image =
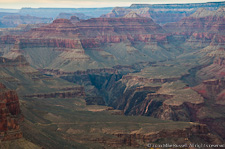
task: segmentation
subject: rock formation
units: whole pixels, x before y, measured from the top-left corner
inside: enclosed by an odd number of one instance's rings
[[[21,113],[18,96],[17,95],[15,91],[8,90],[1,82],[0,85],[0,99],[1,103],[0,110],[0,121],[1,141],[5,141],[17,139],[22,138],[22,133],[20,129],[19,122],[20,121],[23,119],[21,115]]]
[[[195,142],[222,144],[225,138],[224,127],[225,84],[224,80],[225,72],[225,65],[224,6],[224,2],[202,4],[140,5],[133,5],[128,8],[115,8],[109,13],[99,18],[93,18],[85,20],[80,19],[76,16],[69,17],[74,14],[72,10],[68,13],[60,14],[59,18],[48,24],[41,26],[32,26],[21,25],[20,28],[0,30],[0,80],[10,89],[17,90],[18,95],[22,98],[21,106],[27,119],[22,127],[26,137],[46,148],[83,148],[81,146],[89,147],[95,144],[97,148],[106,147],[145,147],[146,143],[161,143],[165,141],[185,143],[197,143]],[[8,111],[17,108],[16,104],[12,104]],[[168,23],[162,27],[158,24]],[[17,96],[10,92],[11,97]],[[168,138],[169,134],[173,138]]]
[[[224,31],[224,27],[225,17],[224,18],[225,12],[225,7],[220,7],[218,10],[214,11],[210,11],[203,8],[199,8],[196,12],[188,17],[183,18],[181,21],[175,23],[171,23],[164,25],[164,28],[167,30],[171,31],[171,30],[175,31],[186,32],[199,32],[216,33],[220,33]]]
[[[188,4],[141,4],[134,4],[127,8],[123,8],[117,7],[113,9],[110,13],[102,15],[101,17],[107,18],[122,17],[132,11],[136,12],[137,14],[143,17],[151,17],[156,23],[161,24],[165,24],[167,23],[180,21],[183,17],[187,17],[194,13],[198,8],[204,8],[210,10],[215,10],[219,8],[220,6],[224,6],[225,5],[224,2],[220,2],[216,3],[208,3]]]

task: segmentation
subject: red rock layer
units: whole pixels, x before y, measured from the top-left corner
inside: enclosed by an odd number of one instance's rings
[[[73,25],[72,20],[77,18],[72,17],[71,20],[63,19],[56,19],[50,24],[39,28],[35,28],[28,32],[24,34],[24,36],[16,41],[15,49],[19,49],[29,47],[44,47],[77,48],[97,48],[101,47],[101,44],[108,43],[117,43],[129,40],[129,41],[134,42],[153,42],[168,43],[167,37],[171,34],[166,34],[163,29],[150,18],[137,17],[125,18],[95,18],[78,22]]]
[[[78,31],[76,27],[72,24],[72,22],[67,19],[56,19],[50,24],[43,26],[39,28],[35,28],[30,31],[24,35],[28,38],[76,38],[78,33]]]
[[[39,28],[34,29],[26,34],[24,35],[34,38],[40,37],[44,38],[49,37],[63,37],[72,38],[76,36],[76,35],[84,38],[111,35],[111,36],[116,35],[124,35],[143,34],[162,33],[165,31],[157,24],[151,19],[149,18],[137,17],[133,17],[135,18],[94,18],[87,20],[83,20],[79,22],[74,25],[69,20],[65,19],[58,19],[54,21],[50,24]]]
[[[211,80],[207,80],[205,81],[201,84],[193,88],[195,90],[204,97],[211,100],[215,101],[214,104],[218,104],[225,105],[225,80],[219,79],[215,79]]]
[[[164,31],[158,24],[154,23],[152,19],[148,18],[138,17],[134,18],[95,18],[79,22],[75,25],[79,28],[79,32],[84,35],[89,37],[92,36],[92,37],[99,36],[109,35],[134,34],[144,34],[159,33],[163,33]]]
[[[0,82],[0,140],[4,141],[7,140],[11,140],[15,139],[22,138],[22,133],[20,130],[19,124],[18,123],[21,112],[19,104],[19,100],[17,95],[15,91],[11,91],[6,89],[6,87],[2,84]]]
[[[81,96],[85,96],[85,92],[83,87],[78,87],[76,88],[72,88],[72,90],[63,92],[58,92],[52,93],[40,94],[28,95],[24,97],[29,97],[33,98],[31,97],[46,98],[72,98]]]
[[[219,17],[212,17],[198,18],[188,17],[183,19],[177,23],[170,23],[165,25],[164,28],[168,30],[171,30],[176,31],[174,30],[181,31],[188,31],[192,32],[195,31],[199,31],[204,32],[202,31],[213,32],[219,32],[225,30],[225,18]]]
[[[16,42],[17,36],[9,35],[4,35],[6,36],[1,36],[0,39],[0,43],[3,44],[14,44]]]
[[[44,39],[18,39],[15,45],[15,49],[31,48],[38,47],[48,47],[65,48],[74,48],[79,49],[83,46],[81,46],[80,40],[67,39],[46,39],[42,38]]]

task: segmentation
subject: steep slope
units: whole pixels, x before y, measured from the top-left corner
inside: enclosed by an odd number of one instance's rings
[[[46,148],[59,148],[63,147],[74,148],[109,148],[145,148],[149,143],[162,143],[164,139],[172,143],[178,141],[182,144],[189,143],[197,143],[194,138],[198,138],[198,142],[205,143],[215,143],[222,144],[219,138],[213,134],[209,133],[206,126],[197,124],[198,123],[180,122],[164,121],[157,119],[146,117],[142,117],[118,115],[116,114],[122,113],[117,110],[111,110],[114,109],[102,106],[86,106],[84,101],[78,98],[70,99],[62,99],[58,98],[50,99],[46,102],[46,99],[33,98],[35,99],[25,99],[23,105],[25,113],[29,116],[23,126],[23,130],[26,136],[36,143],[37,143]],[[31,130],[35,133],[31,133],[27,130]],[[201,138],[207,138],[205,140]],[[50,141],[46,141],[47,138]]]
[[[61,148],[65,147],[72,148],[84,148],[117,147],[129,147],[127,148],[138,147],[143,148],[147,146],[149,142],[163,142],[164,139],[168,139],[171,142],[176,142],[179,137],[179,143],[185,143],[188,137],[188,143],[197,143],[193,138],[198,138],[198,141],[205,143],[221,143],[219,138],[212,134],[208,136],[209,132],[207,127],[198,123],[180,122],[165,121],[144,117],[131,117],[123,116],[121,111],[115,110],[111,107],[92,105],[87,105],[84,99],[85,95],[83,88],[56,78],[49,76],[42,75],[34,69],[29,66],[24,57],[20,55],[15,59],[10,59],[3,57],[1,57],[0,69],[1,77],[0,81],[5,83],[10,88],[14,88],[18,93],[21,98],[21,105],[22,111],[25,117],[25,122],[21,123],[24,137],[45,148]],[[21,135],[14,135],[18,133],[21,134],[21,131],[18,131],[18,125],[14,120],[16,115],[20,114],[19,103],[16,93],[12,91],[7,90],[3,84],[0,88],[1,95],[0,96],[8,100],[3,100],[2,105],[3,112],[10,112],[11,115],[5,114],[2,118],[4,119],[6,115],[8,120],[13,115],[11,122],[15,122],[15,124],[10,124],[6,129],[11,130],[9,134],[17,137],[21,137]],[[7,132],[5,136],[7,141],[1,142],[1,147],[6,148],[13,148],[15,145],[18,148],[38,148],[37,146],[22,139],[11,141]],[[17,133],[12,133],[12,129],[15,129]],[[172,139],[167,137],[169,135],[174,137]],[[4,130],[6,125],[1,125]],[[211,141],[205,141],[202,136],[208,140]]]
[[[199,121],[208,125],[211,130],[212,130],[218,134],[223,138],[225,138],[225,135],[221,132],[224,132],[224,128],[223,126],[225,122],[224,115],[224,110],[225,100],[224,96],[225,88],[224,79],[212,79],[210,80],[206,80],[199,85],[194,87],[193,89],[195,90],[204,97],[206,102],[206,106],[200,109],[198,113],[198,117]]]
[[[221,7],[215,11],[210,11],[203,8],[199,8],[195,13],[188,17],[184,18],[180,21],[176,23],[173,23],[167,24],[163,26],[166,30],[171,31],[190,32],[203,32],[216,33],[220,33],[224,31],[225,13],[225,7]]]
[[[16,59],[11,59],[3,57],[0,57],[0,75],[1,73],[0,82],[4,83],[9,89],[11,89],[16,90],[19,96],[22,97],[28,96],[31,97],[40,97],[44,98],[53,97],[71,98],[75,96],[81,96],[85,95],[83,87],[65,81],[61,79],[56,78],[56,79],[52,78],[49,76],[44,75],[40,73],[29,65],[29,64],[24,57],[25,56],[20,55],[15,58]]]
[[[127,17],[119,18],[97,18],[91,19],[84,21],[82,21],[76,24],[79,29],[80,33],[84,34],[86,36],[95,36],[102,35],[100,36],[107,35],[125,35],[132,34],[130,35],[139,34],[146,34],[157,33],[161,33],[165,32],[163,30],[158,24],[154,23],[152,19],[148,18],[143,18],[137,15],[135,16],[137,17],[131,17],[129,14]],[[104,30],[102,30],[103,28],[104,26]],[[90,31],[93,30],[93,32]]]
[[[7,35],[1,36],[1,55],[5,56],[0,58],[0,79],[8,88],[16,90],[21,98],[21,107],[26,119],[22,126],[25,138],[29,138],[33,142],[45,148],[145,148],[149,143],[154,144],[170,143],[183,144],[215,144],[222,145],[225,139],[224,132],[225,113],[224,108],[224,47],[223,8],[213,11],[213,10],[224,3],[208,3],[203,5],[199,4],[163,5],[132,5],[132,8],[115,8],[109,16],[109,18],[94,18],[86,20],[78,20],[77,16],[70,19],[56,19],[50,24],[36,28],[17,36]],[[170,28],[166,31],[153,21],[155,9],[159,16],[171,11],[169,21],[178,19],[195,11],[200,6],[207,7],[212,10],[202,9],[178,22],[175,29]],[[158,18],[166,21],[165,16]],[[181,22],[190,19],[185,24]],[[178,15],[173,14],[176,9]],[[114,15],[113,19],[110,15]]]
[[[19,100],[17,95],[15,91],[12,91],[8,90],[1,82],[0,87],[1,85],[0,89],[1,111],[1,121],[0,125],[1,137],[1,141],[12,140],[22,138],[22,133],[20,130],[18,122],[22,119],[21,112],[19,104]]]
[[[74,20],[60,19],[54,20],[51,24],[43,26],[39,28],[33,28],[22,36],[18,36],[14,42],[14,47],[5,56],[13,55],[14,51],[20,51],[21,54],[26,56],[29,63],[36,68],[48,70],[52,72],[51,70],[55,70],[59,74],[64,74],[64,72],[72,73],[78,71],[84,71],[90,69],[112,69],[109,71],[114,71],[112,67],[123,64],[124,65],[130,65],[145,61],[164,60],[172,57],[179,53],[179,50],[171,44],[168,44],[168,39],[171,34],[166,34],[164,30],[150,18],[141,17],[135,13],[132,13],[122,18],[95,18],[87,20],[83,20],[74,24],[70,22]]]
[[[30,148],[39,149],[40,147],[24,139],[23,136],[19,123],[21,124],[21,121],[25,120],[24,119],[23,114],[22,116],[21,111],[18,97],[16,92],[8,89],[1,82],[0,85],[0,112],[0,129],[1,135],[0,139],[1,143],[0,144],[0,148],[10,149],[11,148],[21,148],[26,149]]]
[[[124,76],[119,80],[108,86],[107,91],[108,94],[104,96],[107,104],[117,109],[123,110],[126,115],[142,115],[149,116],[165,120],[184,121],[197,121],[205,124],[209,127],[211,132],[215,132],[219,136],[224,139],[223,130],[224,132],[224,80],[210,80],[204,81],[201,85],[191,88],[185,82],[186,78],[191,77],[191,78],[200,77],[198,74],[194,74],[191,70],[196,69],[196,66],[199,66],[199,62],[194,59],[191,59],[191,63],[186,62],[179,65],[177,63],[182,62],[178,58],[177,61],[164,63],[145,68],[140,73],[130,73]],[[222,124],[217,126],[216,126],[218,122]]]

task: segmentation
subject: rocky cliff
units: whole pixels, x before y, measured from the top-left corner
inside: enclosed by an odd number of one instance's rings
[[[191,32],[205,32],[220,33],[224,31],[224,27],[225,17],[224,18],[225,12],[225,8],[223,7],[221,7],[215,11],[213,11],[207,10],[203,8],[199,8],[196,12],[188,17],[183,18],[181,21],[175,23],[171,23],[164,25],[164,28],[169,31]]]
[[[149,18],[145,18],[138,16],[134,17],[129,15],[123,18],[94,18],[87,20],[83,20],[79,22],[75,23],[75,25],[72,24],[73,19],[72,17],[70,21],[66,19],[58,19],[53,21],[50,25],[44,26],[40,28],[34,29],[30,32],[24,35],[29,36],[33,38],[39,38],[44,36],[45,38],[50,37],[58,37],[60,33],[60,37],[64,37],[71,38],[79,37],[86,38],[102,36],[126,35],[131,34],[131,35],[138,34],[142,34],[163,33],[164,31],[160,26],[153,22],[153,20]],[[84,36],[82,36],[78,34],[82,34]]]
[[[168,46],[168,39],[171,34],[167,34],[163,29],[150,18],[145,18],[140,16],[135,13],[131,13],[122,18],[94,18],[86,20],[82,20],[76,23],[76,17],[74,23],[72,17],[70,20],[64,19],[56,19],[50,24],[38,28],[34,28],[27,32],[22,36],[15,37],[14,49],[10,55],[16,50],[22,51],[22,54],[28,56],[28,62],[34,67],[42,69],[61,69],[62,72],[82,71],[86,69],[98,69],[111,68],[115,65],[128,64],[132,64],[148,60],[149,58],[153,59],[154,54],[158,55],[156,59],[164,60],[166,56],[170,57],[174,54],[168,54],[167,56],[152,52],[157,50],[161,51],[170,52],[171,46]],[[114,50],[118,48],[118,44],[122,44],[120,50]],[[124,56],[131,60],[123,59]],[[153,49],[150,51],[147,49],[149,48]],[[45,56],[41,56],[43,52]],[[38,57],[35,55],[41,55]],[[138,54],[138,57],[135,55]]]
[[[22,133],[20,130],[19,121],[21,121],[23,119],[21,115],[21,113],[18,96],[17,95],[15,91],[11,91],[7,89],[6,88],[3,84],[0,84],[0,103],[1,101],[0,109],[1,113],[0,111],[1,118],[0,119],[0,124],[1,138],[0,136],[1,141],[5,141],[17,139],[22,138]]]
[[[34,38],[50,38],[65,37],[63,38],[68,37],[69,32],[71,37],[75,38],[77,36],[72,36],[77,33],[77,30],[73,24],[67,19],[56,19],[50,24],[43,26],[39,28],[32,29],[31,31],[24,35],[26,36]]]
[[[211,100],[215,101],[214,105],[215,104],[219,104],[224,105],[225,103],[224,97],[225,87],[225,81],[220,79],[221,80],[215,79],[210,79],[212,80],[207,80],[203,82],[203,83],[198,86],[197,85],[194,89],[198,92],[204,97]]]
[[[209,128],[218,134],[224,139],[225,137],[223,133],[220,133],[224,131],[224,127],[221,125],[219,124],[224,124],[225,122],[224,115],[222,114],[224,111],[225,100],[224,96],[225,88],[225,83],[223,79],[212,79],[210,80],[206,80],[199,85],[194,87],[193,89],[195,90],[205,98],[205,102],[206,102],[204,107],[200,108],[199,112],[197,112],[197,119],[202,123],[203,123],[207,124]]]
[[[218,8],[225,3],[208,3],[204,5],[199,4],[163,5],[133,5],[129,8],[116,8],[110,13],[100,18],[94,18],[86,20],[81,20],[75,16],[68,19],[57,19],[48,25],[27,28],[21,35],[8,35],[2,31],[0,51],[4,57],[0,57],[0,79],[8,88],[16,90],[19,96],[23,97],[23,109],[27,118],[23,129],[27,137],[47,148],[74,148],[84,144],[91,148],[93,143],[104,147],[109,146],[117,148],[126,146],[141,147],[147,143],[160,143],[165,141],[187,143],[197,143],[195,142],[220,144],[224,138],[224,107],[225,93],[224,86],[225,66],[224,46],[225,41],[224,32],[224,7]],[[167,24],[162,27],[155,22],[163,23],[173,21],[179,21],[174,23]],[[61,14],[64,18],[72,14]],[[203,8],[196,10],[200,7],[207,7]],[[169,134],[173,138],[168,138]],[[39,68],[37,70],[31,67]],[[198,122],[203,124],[192,123]],[[81,85],[77,86],[73,83]]]
[[[83,87],[72,87],[74,88],[63,89],[61,89],[66,91],[57,92],[49,93],[42,94],[40,93],[38,94],[26,95],[23,97],[27,97],[31,98],[35,97],[40,98],[70,98],[81,97],[85,97],[85,92]]]
[[[160,26],[153,22],[153,20],[149,18],[144,18],[136,15],[136,17],[134,17],[129,15],[123,18],[95,18],[84,21],[82,21],[76,24],[76,25],[79,29],[80,33],[88,37],[98,36],[111,35],[123,35],[132,34],[130,35],[137,34],[145,34],[158,33],[162,33],[164,32],[162,28]]]

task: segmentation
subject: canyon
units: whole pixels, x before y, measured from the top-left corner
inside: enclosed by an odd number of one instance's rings
[[[136,148],[146,148],[150,144],[174,143],[179,144],[218,144],[223,145],[225,138],[225,109],[225,68],[225,35],[224,29],[225,15],[224,2],[209,3],[166,5],[160,4],[156,5],[134,4],[129,7],[99,9],[105,12],[100,17],[92,18],[87,13],[83,14],[70,9],[66,12],[56,13],[61,9],[46,9],[55,19],[49,22],[30,22],[11,28],[0,29],[0,83],[1,117],[0,130],[2,147],[10,148],[9,144],[14,141],[14,145],[23,143],[21,148]],[[32,13],[33,9],[23,8],[20,13]],[[43,11],[40,7],[37,11]]]

